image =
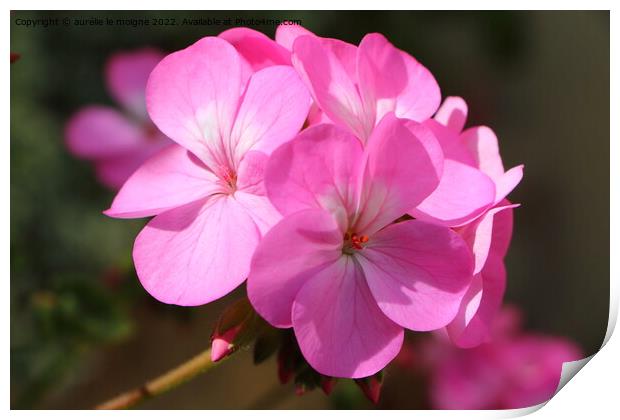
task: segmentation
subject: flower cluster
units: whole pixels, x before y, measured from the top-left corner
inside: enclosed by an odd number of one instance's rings
[[[557,390],[561,377],[563,363],[583,358],[583,354],[576,344],[562,337],[548,336],[525,331],[522,327],[521,313],[516,307],[506,306],[498,313],[491,328],[492,340],[475,348],[461,349],[452,346],[445,334],[437,333],[414,346],[406,344],[396,360],[402,369],[430,379],[429,393],[431,407],[438,409],[512,409],[536,405],[549,400]]]
[[[303,357],[319,373],[332,377],[364,378],[379,372],[400,352],[404,330],[425,331],[445,329],[456,346],[473,347],[488,339],[489,326],[502,301],[506,275],[503,262],[511,237],[513,205],[505,198],[522,178],[522,166],[505,171],[494,132],[486,127],[464,128],[468,108],[462,98],[448,97],[442,104],[439,86],[428,69],[379,34],[367,34],[357,46],[335,39],[321,38],[297,25],[279,26],[275,40],[248,28],[234,28],[164,57],[151,72],[146,87],[146,109],[157,128],[174,142],[143,163],[123,185],[106,214],[118,218],[154,217],[136,238],[133,254],[137,274],[146,291],[162,302],[180,305],[203,305],[226,295],[247,280],[247,294],[253,308],[274,327],[292,328]]]

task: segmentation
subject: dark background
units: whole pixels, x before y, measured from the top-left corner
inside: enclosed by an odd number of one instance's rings
[[[88,408],[175,365],[207,347],[216,315],[234,295],[200,308],[169,307],[155,301],[140,288],[133,271],[130,253],[134,238],[144,221],[113,220],[101,215],[114,195],[97,184],[89,164],[72,158],[63,146],[63,126],[72,112],[89,103],[113,104],[104,86],[102,68],[112,52],[151,45],[170,51],[180,49],[207,35],[215,35],[228,27],[209,26],[107,27],[69,27],[28,28],[14,24],[17,18],[78,17],[147,18],[259,18],[300,19],[305,27],[322,36],[335,37],[357,44],[366,32],[383,32],[396,46],[412,54],[432,71],[442,88],[442,95],[462,95],[471,107],[467,125],[487,124],[497,132],[506,168],[525,163],[525,178],[509,198],[523,205],[515,211],[515,233],[507,259],[508,285],[506,301],[522,307],[530,330],[574,339],[588,356],[600,348],[607,324],[609,297],[609,12],[322,12],[318,11],[204,12],[15,12],[11,13],[11,51],[22,55],[11,67],[11,399],[12,408]],[[291,385],[278,386],[274,360],[255,368],[247,351],[207,375],[143,405],[144,408],[293,408],[368,407],[348,380],[341,382],[331,400],[318,391],[296,398]],[[398,377],[387,377],[384,393],[398,395]],[[251,26],[273,37],[275,26]]]

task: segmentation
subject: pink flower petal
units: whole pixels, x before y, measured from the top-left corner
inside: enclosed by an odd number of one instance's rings
[[[233,124],[243,86],[242,60],[234,47],[221,38],[205,37],[185,49],[173,53],[165,57],[152,72],[147,85],[147,108],[154,123],[170,138],[191,151],[208,165],[214,172],[221,166],[232,166],[230,162],[223,162],[230,156],[229,143],[229,137]]]
[[[406,213],[425,199],[438,187],[441,168],[441,156],[437,154],[439,148],[437,144],[426,147],[428,143],[433,141],[432,135],[421,140],[409,129],[406,121],[396,118],[393,113],[386,115],[373,131],[366,147],[366,163],[363,174],[364,178],[361,193],[359,214],[355,224],[355,231],[359,234],[370,235]]]
[[[129,218],[151,216],[200,199],[223,190],[217,182],[216,176],[205,167],[203,163],[185,149],[177,145],[170,145],[146,162],[128,179],[115,198],[110,209],[104,213],[110,216],[121,218]]]
[[[345,71],[351,81],[356,84],[358,83],[357,60],[357,55],[358,47],[338,39],[330,38],[319,38],[323,46],[333,54],[338,60],[340,64]]]
[[[313,276],[311,280],[306,282],[297,295],[293,307],[293,323],[295,334],[304,357],[313,368],[324,375],[338,377],[357,378],[369,376],[384,368],[398,353],[402,345],[403,337],[403,329],[391,321],[381,312],[368,288],[362,271],[353,258],[342,256],[327,268]]]
[[[100,159],[130,153],[142,147],[145,143],[145,137],[140,127],[115,109],[103,106],[89,106],[82,109],[72,116],[66,126],[65,137],[68,149],[77,157],[89,159]]]
[[[364,104],[371,104],[377,111],[377,122],[381,119],[385,113],[396,110],[396,98],[405,88],[407,84],[407,71],[402,54],[380,34],[375,33],[364,36],[359,46],[357,57],[357,63],[358,83],[360,94],[363,99]]]
[[[275,38],[276,42],[291,52],[293,49],[293,45],[295,41],[298,37],[305,36],[315,36],[314,34],[300,25],[280,24],[276,30]]]
[[[199,201],[162,213],[150,221],[137,237],[134,247],[133,256],[137,274],[144,288],[155,298],[165,303],[187,306],[201,305],[215,300],[225,295],[241,284],[248,275],[251,257],[259,241],[260,234],[252,218],[233,197],[225,195],[217,195],[208,199]]]
[[[357,67],[360,92],[366,108],[376,107],[377,111],[376,120],[380,120],[386,112],[394,111],[398,117],[410,119],[416,121],[423,121],[431,117],[438,108],[441,98],[439,87],[432,74],[412,57],[406,53],[397,49],[382,34],[375,33],[364,36],[358,49],[357,60]]]
[[[483,216],[477,219],[464,227],[460,233],[463,238],[468,244],[472,250],[475,258],[475,263],[474,274],[478,273],[483,269],[492,246],[492,240],[496,226],[495,219],[499,212],[508,211],[512,212],[512,208],[518,207],[518,205],[506,205],[495,207],[486,212]],[[505,254],[504,246],[507,250],[507,244],[504,243],[505,240],[501,239],[498,245],[501,256]],[[506,223],[505,219],[501,219],[498,229],[504,229],[505,227],[501,225],[502,221]]]
[[[241,105],[236,117],[230,140],[229,148],[233,153],[235,163],[239,161],[247,151],[254,148],[269,154],[276,148],[285,142],[292,139],[300,130],[308,114],[311,102],[311,98],[305,87],[292,67],[288,66],[273,66],[259,71],[251,77]]]
[[[276,209],[265,195],[258,195],[241,190],[234,192],[234,198],[238,203],[251,217],[262,235],[266,234],[272,227],[282,219],[281,214]]]
[[[582,350],[574,343],[564,338],[535,335],[522,335],[509,343],[504,343],[501,349],[502,353],[496,369],[506,372],[506,382],[511,386],[501,394],[501,404],[507,408],[516,408],[529,407],[546,401],[554,395],[560,382],[563,363],[578,360],[584,357]]]
[[[252,150],[246,153],[239,165],[237,176],[237,189],[253,194],[260,195],[266,195],[266,190],[264,184],[265,173],[268,160],[269,157],[264,153]]]
[[[114,190],[119,190],[129,177],[149,158],[164,148],[169,143],[166,141],[161,141],[154,143],[146,143],[150,140],[145,140],[143,147],[117,156],[95,160],[95,167],[98,180],[103,184]]]
[[[350,217],[355,210],[357,191],[357,175],[363,152],[361,143],[349,132],[336,126],[323,124],[310,127],[302,132],[293,140],[283,145],[274,152],[268,162],[265,177],[265,183],[268,195],[275,206],[284,216],[307,208],[318,208],[327,210],[336,218],[343,229],[347,227]]]
[[[335,261],[341,256],[342,234],[332,217],[326,211],[313,209],[298,212],[285,218],[266,234],[254,254],[247,286],[248,296],[253,306],[261,316],[274,326],[281,327],[288,327],[292,326],[291,313],[293,301],[303,284]]]
[[[243,58],[247,61],[255,72],[269,66],[278,65],[290,65],[290,51],[280,45],[261,32],[251,29],[243,27],[235,27],[222,32],[218,36],[233,45]]]
[[[356,66],[357,47],[353,45],[338,39],[318,37],[313,33],[299,25],[280,25],[276,31],[276,41],[291,52],[295,41],[298,37],[306,36],[310,36],[321,41],[322,46],[331,51],[338,59],[348,75],[355,84],[357,80],[357,64]]]
[[[504,169],[499,151],[498,143],[496,135],[489,127],[483,126],[468,128],[460,136],[460,141],[465,144],[473,156],[475,157],[476,165],[480,169],[494,180],[499,179],[504,173]]]
[[[448,228],[415,220],[393,224],[374,234],[361,252],[358,261],[362,266],[372,293],[382,311],[392,320],[403,327],[418,331],[427,331],[440,328],[452,321],[459,309],[460,303],[472,280],[473,259],[466,243],[454,232]]]
[[[315,102],[313,102],[309,111],[306,123],[309,126],[320,124],[333,124],[333,123],[318,106]]]
[[[158,50],[150,48],[146,48],[139,50],[116,53],[108,60],[105,71],[106,79],[110,93],[118,103],[138,117],[146,118],[145,91],[148,77],[155,66],[164,58],[164,54]]]
[[[296,39],[293,48],[292,63],[306,85],[310,90],[314,99],[331,120],[350,129],[362,140],[367,139],[375,123],[375,110],[365,108],[358,93],[357,89],[347,70],[331,48],[327,48],[321,40],[313,36],[301,36]]]
[[[493,218],[493,226],[491,244],[492,251],[503,257],[507,254],[512,235],[513,225],[513,212],[512,208],[519,206],[520,205],[512,205],[508,200],[504,200],[498,204],[500,208],[506,208],[506,210],[497,212]]]
[[[439,86],[431,72],[416,60],[408,54],[401,52],[404,60],[408,75],[408,82],[406,87],[401,94],[397,97],[395,113],[401,118],[406,118],[421,122],[435,114],[441,102],[441,94]]]
[[[435,119],[429,119],[422,124],[432,131],[441,146],[443,152],[446,159],[450,159],[478,169],[478,163],[475,157],[469,149],[466,143],[462,141],[458,133],[434,120]]]
[[[510,169],[500,177],[495,180],[496,186],[496,203],[498,203],[506,197],[520,182],[523,176],[523,171],[524,165],[520,165]]]
[[[463,299],[459,312],[453,321],[447,327],[448,334],[455,345],[464,348],[476,347],[490,338],[491,329],[495,316],[501,307],[506,285],[506,273],[502,257],[492,252],[488,257],[485,265],[481,272],[475,276],[474,281]]]
[[[437,189],[410,213],[413,217],[430,222],[451,226],[459,226],[467,223],[479,216],[495,203],[495,184],[489,177],[477,169],[459,162],[449,159],[445,159],[443,167],[443,173]]]
[[[434,120],[440,123],[455,133],[460,133],[464,128],[468,113],[468,108],[466,103],[461,97],[447,97],[434,116]]]
[[[459,135],[453,128],[447,127],[434,120],[428,120],[424,124],[433,131],[440,143],[446,159],[453,160],[479,169],[495,182],[496,193],[495,204],[499,202],[509,194],[519,183],[523,175],[523,165],[518,166],[505,173],[496,138],[492,130],[487,127],[474,127],[466,130]],[[459,104],[452,104],[446,100],[445,107]]]

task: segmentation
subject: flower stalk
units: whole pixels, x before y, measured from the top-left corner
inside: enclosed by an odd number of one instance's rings
[[[211,347],[189,360],[167,372],[145,383],[141,386],[125,392],[95,407],[97,409],[111,410],[118,409],[129,409],[141,403],[146,400],[166,392],[184,383],[189,381],[197,376],[210,370],[218,364],[211,359]]]

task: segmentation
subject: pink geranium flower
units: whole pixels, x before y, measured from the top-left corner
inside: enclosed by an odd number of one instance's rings
[[[418,121],[423,121],[431,117],[437,109],[441,98],[439,86],[430,71],[408,54],[394,47],[383,35],[376,33],[366,35],[358,47],[340,40],[318,37],[300,26],[290,25],[280,26],[277,31],[276,39],[280,44],[292,50],[292,63],[310,90],[317,105],[330,122],[349,128],[362,142],[368,139],[373,129],[386,113],[394,112],[397,117]]]
[[[508,202],[505,198],[521,180],[523,173],[523,164],[505,171],[499,151],[497,138],[490,128],[482,126],[469,128],[463,131],[467,114],[467,104],[459,97],[448,97],[433,119],[425,123],[435,134],[441,145],[445,157],[444,173],[439,186],[412,214],[421,219],[452,226],[466,224],[457,229],[471,247],[475,257],[474,280],[464,298],[458,315],[448,327],[448,331],[455,344],[462,347],[473,347],[489,339],[489,330],[493,318],[501,306],[506,284],[506,271],[503,261],[508,249],[512,233],[512,209],[517,206]]]
[[[248,274],[251,257],[261,237],[280,217],[265,195],[263,185],[263,173],[266,160],[271,151],[297,134],[306,117],[311,98],[291,66],[272,66],[253,73],[232,45],[221,38],[206,37],[187,48],[166,56],[152,72],[147,85],[147,103],[149,114],[157,126],[178,144],[166,148],[140,167],[121,189],[106,214],[120,218],[155,216],[136,238],[133,255],[138,276],[145,289],[160,301],[182,305],[200,305],[214,300],[228,293],[244,281]]]
[[[519,183],[523,174],[523,164],[505,172],[498,146],[497,138],[490,128],[483,126],[477,126],[463,130],[467,114],[467,106],[460,97],[448,97],[433,119],[427,120],[424,124],[432,130],[440,143],[445,157],[444,170],[439,186],[428,198],[410,213],[416,218],[453,227],[462,226],[476,219],[501,202]]]
[[[460,347],[474,347],[490,339],[490,329],[495,316],[501,306],[506,287],[506,271],[504,261],[511,240],[513,220],[513,208],[517,205],[511,205],[507,200],[503,200],[499,205],[491,209],[475,221],[458,230],[472,250],[475,259],[474,278],[462,301],[460,310],[455,318],[447,327],[448,334],[454,343]]]
[[[396,118],[393,113],[387,113],[373,131],[364,148],[359,140],[348,131],[329,123],[312,126],[274,152],[268,163],[265,178],[267,193],[272,202],[285,217],[265,235],[254,255],[248,282],[248,295],[255,309],[272,325],[283,328],[292,327],[304,357],[320,373],[331,376],[356,378],[372,375],[384,367],[399,351],[403,338],[403,328],[424,331],[443,327],[453,319],[471,279],[473,259],[464,239],[448,228],[414,220],[391,224],[436,189],[441,171],[442,156],[434,138],[423,126]]]
[[[299,26],[279,26],[276,35],[277,42],[293,51],[292,62],[311,92],[318,108],[312,110],[309,117],[310,123],[329,121],[348,128],[363,141],[368,138],[375,125],[386,112],[394,112],[398,117],[416,121],[424,121],[439,139],[446,158],[437,190],[410,212],[415,218],[452,227],[463,225],[477,218],[500,201],[516,185],[521,168],[516,168],[503,175],[495,161],[489,162],[492,157],[483,154],[492,154],[492,131],[484,126],[470,129],[459,136],[464,124],[464,114],[459,122],[455,112],[463,110],[454,105],[454,98],[448,98],[436,119],[443,121],[449,118],[453,120],[448,128],[430,119],[437,110],[440,100],[440,90],[432,74],[408,54],[397,49],[380,34],[365,35],[358,47],[336,39],[320,38]],[[479,168],[477,158],[484,158],[484,168]]]
[[[110,57],[105,67],[105,78],[108,90],[120,106],[121,110],[109,106],[95,105],[86,106],[76,113],[67,123],[65,136],[68,148],[75,156],[92,161],[99,181],[110,188],[117,190],[133,172],[149,157],[171,142],[153,125],[147,115],[145,103],[145,87],[150,72],[164,56],[162,52],[149,48],[118,53]]]
[[[495,321],[493,341],[472,349],[458,349],[441,337],[436,337],[433,342],[425,343],[422,348],[420,363],[424,363],[431,372],[430,398],[433,406],[438,409],[510,409],[527,407],[547,401],[553,396],[559,384],[563,363],[578,360],[583,357],[581,350],[572,342],[562,338],[524,332],[515,323],[514,309],[509,310],[505,309]]]

